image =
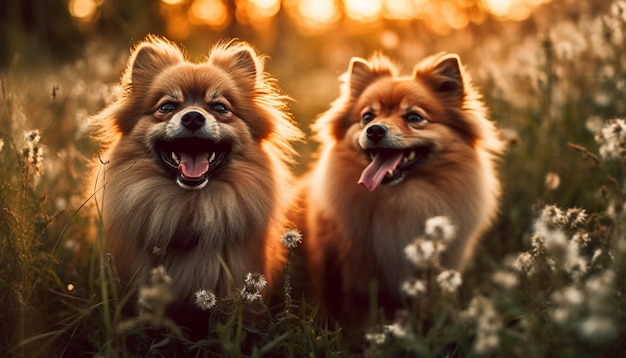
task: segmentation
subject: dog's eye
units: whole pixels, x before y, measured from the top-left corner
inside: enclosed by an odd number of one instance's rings
[[[367,112],[362,115],[362,121],[365,125],[366,124],[372,121],[376,116],[374,113],[370,112]]]
[[[175,110],[176,108],[176,104],[172,102],[165,102],[158,108],[158,112],[163,113],[169,113]]]
[[[416,112],[409,112],[405,117],[406,121],[412,123],[418,123],[424,121],[425,119],[422,115]]]
[[[229,112],[229,109],[224,104],[219,102],[216,102],[211,104],[213,110],[219,114],[225,114]]]

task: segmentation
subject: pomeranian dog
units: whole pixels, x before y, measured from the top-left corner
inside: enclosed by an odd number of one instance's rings
[[[138,287],[148,284],[151,270],[162,265],[171,278],[172,312],[187,312],[193,320],[194,293],[201,289],[210,290],[219,298],[227,296],[237,287],[242,287],[247,273],[262,273],[271,285],[284,260],[280,237],[284,229],[286,204],[291,196],[290,189],[293,179],[288,166],[294,154],[292,142],[302,137],[286,109],[286,97],[280,94],[274,80],[263,71],[264,59],[247,43],[236,41],[222,42],[214,46],[204,61],[190,62],[180,47],[152,34],[135,46],[121,80],[122,92],[116,100],[93,118],[97,138],[107,150],[98,176],[99,202],[106,237],[118,275],[136,292]],[[185,324],[185,317],[172,317]]]
[[[450,269],[462,270],[470,258],[478,237],[488,228],[496,214],[501,190],[495,167],[502,147],[494,124],[487,119],[486,109],[457,55],[442,53],[426,59],[416,65],[411,76],[400,76],[396,66],[385,56],[378,54],[368,60],[353,58],[342,80],[340,95],[326,112],[320,115],[313,126],[321,145],[317,162],[301,184],[300,203],[303,214],[299,224],[303,227],[305,249],[311,278],[322,307],[331,315],[346,323],[368,317],[371,279],[376,281],[378,289],[378,303],[391,310],[402,305],[401,285],[408,278],[416,275],[415,266],[405,257],[404,248],[425,232],[425,221],[435,216],[445,216],[456,226],[456,238],[443,254],[442,265]]]

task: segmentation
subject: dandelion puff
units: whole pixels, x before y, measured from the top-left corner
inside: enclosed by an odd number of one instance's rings
[[[170,288],[171,278],[167,273],[164,267],[161,265],[151,270],[150,285],[141,287],[139,291],[139,298],[138,302],[140,309],[140,315],[141,315],[152,320],[158,321],[162,320],[165,315],[166,308],[173,298]]]
[[[572,208],[568,209],[565,215],[566,217],[567,223],[569,227],[574,228],[584,223],[587,217],[587,215],[584,209],[576,208]]]
[[[43,171],[43,163],[44,149],[40,143],[41,137],[38,129],[27,131],[23,135],[24,142],[24,146],[22,152],[24,158],[26,163],[34,170],[35,174],[41,174]]]
[[[407,338],[409,335],[407,328],[400,324],[396,322],[395,323],[388,325],[384,326],[384,331],[388,333],[392,336],[396,338]]]
[[[195,301],[196,306],[202,310],[206,311],[214,307],[217,303],[217,299],[215,294],[211,291],[204,289],[199,290],[194,293]]]
[[[473,298],[466,310],[461,313],[460,318],[467,320],[475,321],[476,339],[474,343],[474,351],[480,355],[489,353],[495,351],[500,345],[499,333],[502,328],[502,322],[491,300],[483,296],[478,296]]]
[[[379,346],[385,343],[387,336],[384,332],[382,333],[366,333],[365,336],[366,341],[376,346]]]
[[[302,237],[301,233],[297,230],[289,230],[284,233],[281,239],[282,243],[286,248],[290,249],[294,249],[298,247],[302,242]]]
[[[428,264],[437,254],[437,249],[434,242],[430,240],[419,238],[409,245],[405,247],[404,252],[407,259],[417,267],[422,267]]]
[[[511,272],[501,270],[496,272],[492,276],[492,281],[497,285],[506,290],[511,290],[518,286],[518,279],[517,275]]]
[[[404,281],[401,287],[401,291],[408,296],[412,297],[416,297],[420,294],[426,293],[427,290],[425,282],[423,280],[413,279],[408,280]]]
[[[244,286],[241,290],[241,296],[246,302],[251,303],[258,300],[262,298],[261,292],[267,284],[265,277],[259,273],[248,273],[245,278],[244,282]]]
[[[263,274],[257,273],[247,273],[247,274],[244,281],[245,284],[253,287],[258,291],[259,291],[266,287],[267,283],[267,282]]]
[[[522,252],[516,256],[515,260],[513,263],[513,267],[518,270],[518,271],[527,273],[531,270],[535,263],[535,256],[528,252]]]
[[[428,237],[435,240],[441,240],[446,243],[451,242],[456,236],[456,228],[451,222],[449,218],[445,216],[436,216],[438,217],[433,217],[427,220],[425,224],[425,232]]]
[[[447,270],[443,271],[437,275],[436,280],[438,284],[442,291],[449,293],[454,293],[462,283],[461,275],[458,271],[454,270]]]
[[[626,122],[622,119],[612,119],[596,133],[595,138],[599,145],[599,153],[602,158],[606,160],[609,159],[621,159],[626,153]]]

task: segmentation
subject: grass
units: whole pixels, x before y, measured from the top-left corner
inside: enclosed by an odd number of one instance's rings
[[[462,285],[450,288],[435,270],[415,279],[407,289],[407,306],[393,321],[375,321],[361,342],[365,356],[527,356],[540,357],[623,356],[626,349],[626,240],[625,171],[626,125],[617,119],[626,117],[626,9],[624,2],[616,1],[592,14],[574,5],[566,12],[552,12],[548,25],[539,14],[528,22],[536,28],[534,32],[507,33],[485,39],[484,44],[468,50],[469,69],[510,146],[502,160],[501,174],[505,189],[499,220],[481,242],[474,265],[462,275]],[[191,343],[159,315],[152,317],[162,328],[147,328],[146,321],[129,316],[120,308],[131,299],[123,295],[105,248],[97,214],[88,209],[93,187],[86,175],[98,149],[88,138],[86,118],[104,106],[116,89],[106,84],[115,81],[125,57],[117,53],[91,54],[48,75],[24,71],[17,63],[0,76],[2,88],[0,95],[0,250],[0,320],[0,355],[21,357],[62,356],[344,356],[346,332],[331,324],[290,287],[299,280],[298,265],[291,265],[286,298],[270,310],[258,301],[235,295],[210,309],[208,338]],[[309,107],[293,110],[310,119],[320,108]],[[288,83],[296,99],[300,91],[296,84]],[[462,45],[451,39],[450,48]]]

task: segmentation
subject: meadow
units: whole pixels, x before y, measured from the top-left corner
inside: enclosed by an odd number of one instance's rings
[[[498,168],[505,189],[497,222],[481,241],[473,265],[460,276],[447,276],[433,268],[403,287],[409,304],[393,321],[376,320],[362,341],[363,356],[486,357],[626,357],[626,52],[626,1],[554,1],[521,22],[490,22],[440,34],[417,31],[411,25],[394,23],[368,30],[303,38],[288,31],[269,42],[265,33],[248,39],[270,54],[267,70],[275,75],[282,90],[294,99],[290,109],[305,132],[315,115],[325,110],[338,93],[337,75],[344,71],[351,55],[365,57],[379,48],[399,61],[407,72],[421,57],[443,50],[460,54],[508,145]],[[100,165],[97,144],[90,139],[89,117],[104,107],[117,93],[116,82],[127,59],[129,39],[113,43],[94,36],[74,59],[32,68],[26,54],[15,55],[0,72],[0,356],[18,357],[217,356],[345,356],[344,332],[318,315],[316,308],[292,290],[300,277],[297,263],[287,267],[284,300],[271,310],[245,295],[236,295],[212,308],[211,333],[205,340],[191,342],[180,336],[178,328],[160,314],[159,306],[167,303],[167,275],[156,272],[152,283],[151,310],[141,317],[130,317],[120,308],[128,301],[111,265],[92,195],[96,189],[89,173]],[[298,145],[300,157],[294,171],[302,174],[317,144],[310,141]],[[191,53],[199,54],[210,45],[193,43]],[[150,325],[162,327],[157,340]],[[429,267],[428,259],[416,263]],[[381,35],[372,40],[372,31]]]

